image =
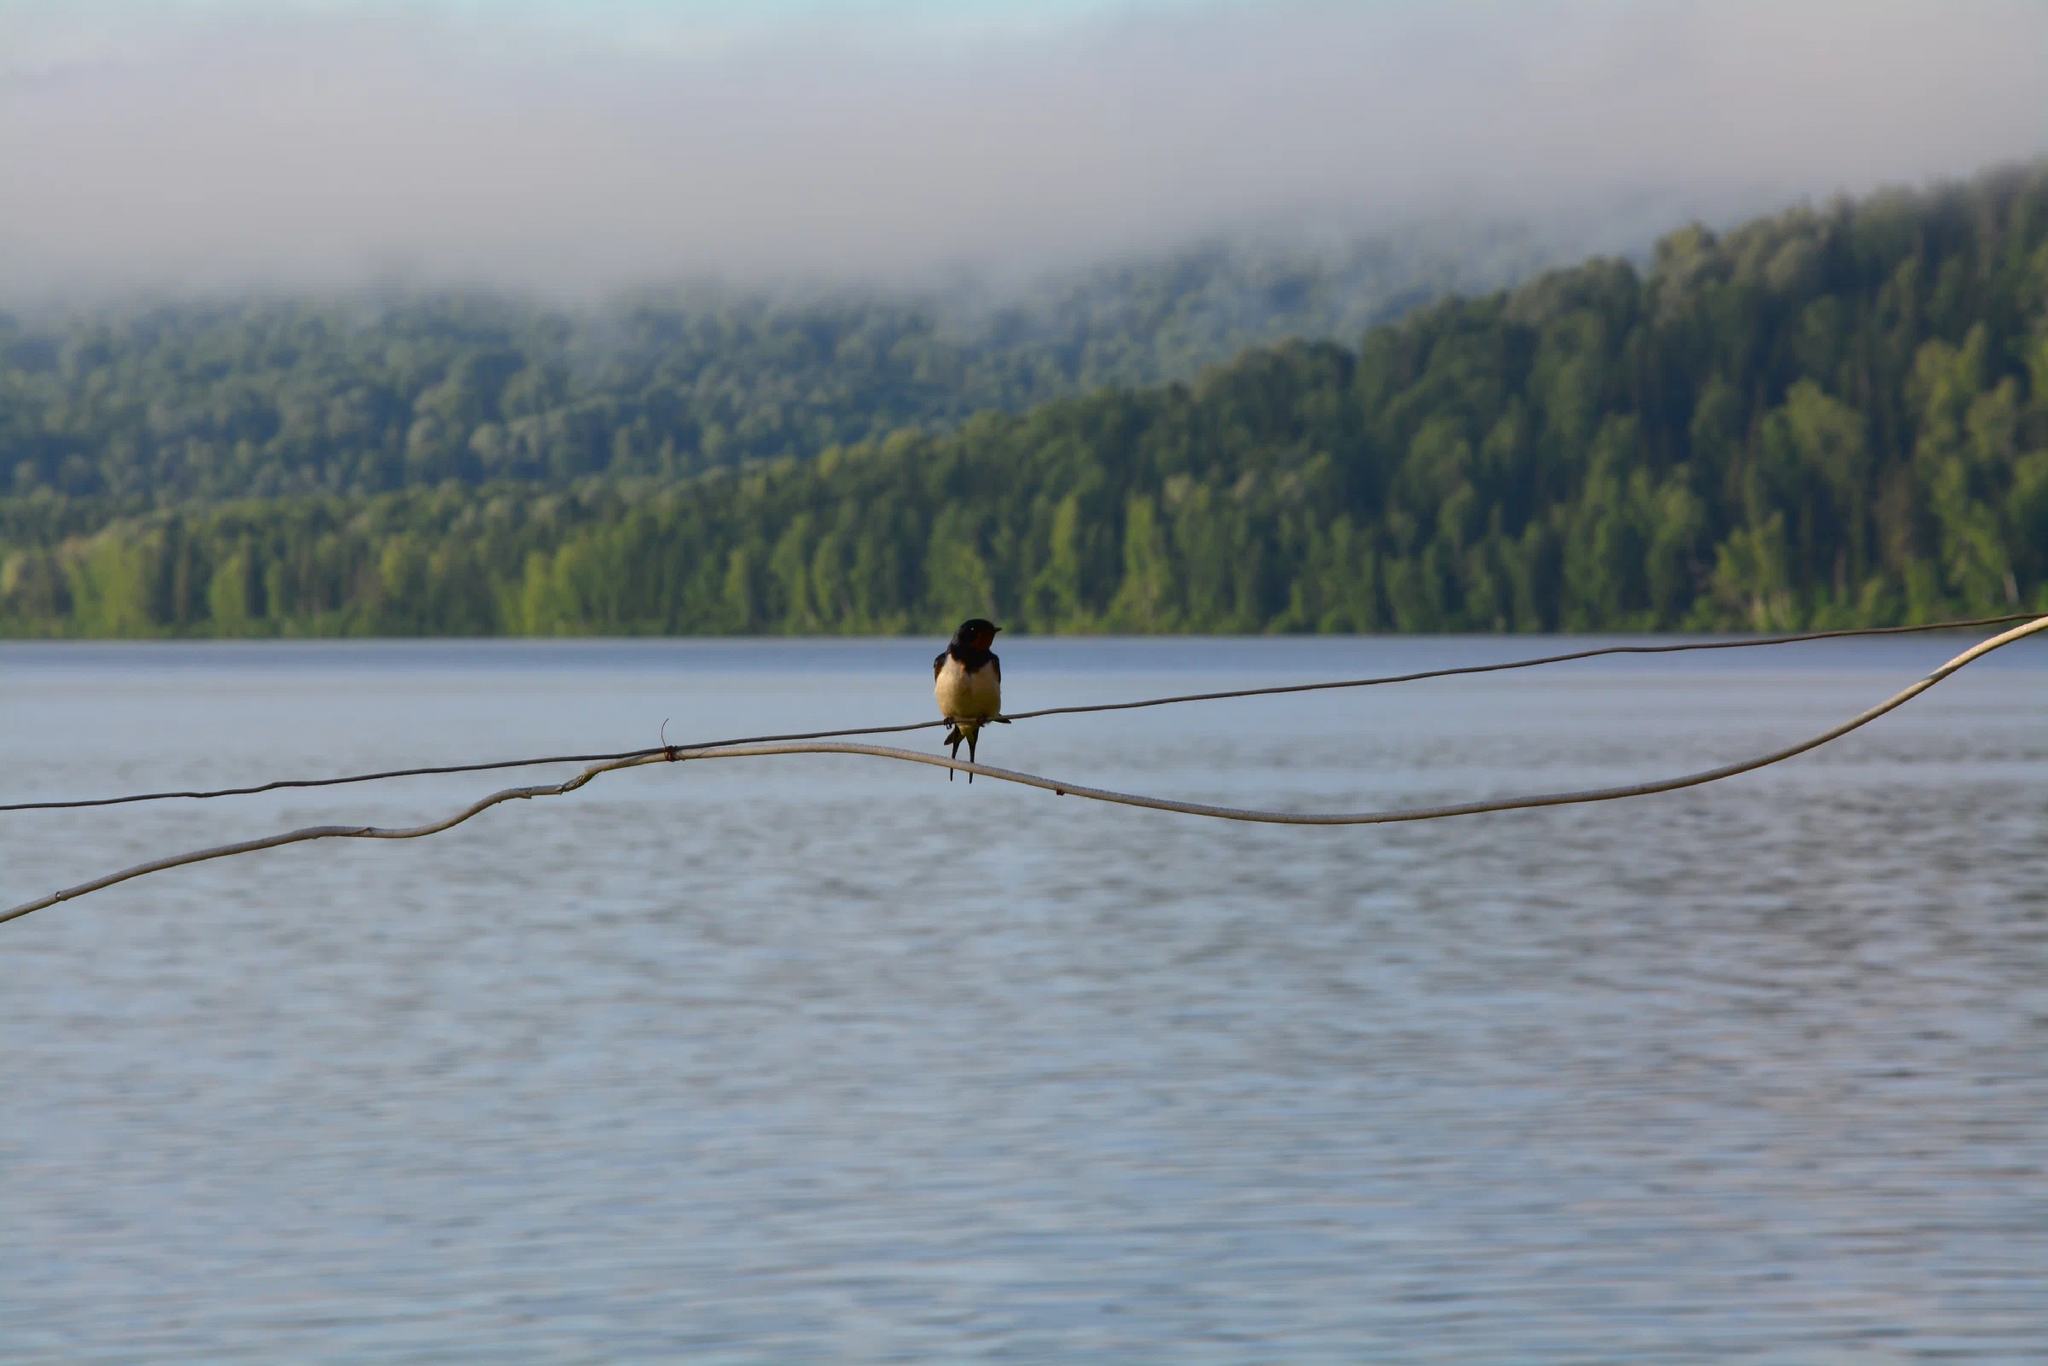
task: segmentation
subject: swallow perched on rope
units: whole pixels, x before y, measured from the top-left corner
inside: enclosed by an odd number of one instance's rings
[[[943,717],[950,723],[944,741],[954,759],[963,739],[970,749],[970,763],[975,762],[979,728],[988,722],[1008,723],[1001,712],[1001,671],[999,658],[989,649],[1001,628],[984,619],[975,618],[962,622],[944,651],[934,658],[934,695]]]

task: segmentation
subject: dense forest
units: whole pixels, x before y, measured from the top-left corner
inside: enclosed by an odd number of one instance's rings
[[[1665,237],[1646,266],[1600,258],[1485,297],[1448,299],[1366,332],[1359,348],[1300,341],[1251,351],[1190,383],[1115,388],[933,430],[926,425],[677,479],[609,471],[545,485],[517,480],[167,506],[104,525],[107,494],[72,496],[47,487],[0,502],[0,629],[13,634],[311,634],[937,631],[974,612],[1032,631],[1378,631],[1760,628],[1903,621],[2028,606],[2048,612],[2048,165],[1924,193],[1899,192],[1766,218],[1721,236],[1696,227]]]
[[[1403,229],[1330,247],[1216,244],[998,294],[965,286],[935,294],[746,293],[712,287],[637,292],[579,310],[488,294],[170,304],[53,316],[0,316],[0,497],[46,489],[100,500],[110,513],[142,511],[168,500],[323,493],[368,494],[453,481],[474,485],[497,479],[558,483],[591,474],[677,478],[750,460],[810,455],[911,427],[941,430],[985,409],[1019,412],[1056,397],[1188,378],[1251,347],[1296,337],[1349,338],[1449,291],[1498,288],[1562,260],[1558,231],[1505,225]]]

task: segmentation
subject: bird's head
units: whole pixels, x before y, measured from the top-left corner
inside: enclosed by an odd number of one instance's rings
[[[958,648],[986,650],[991,647],[995,636],[1002,628],[984,619],[974,618],[962,623],[953,635],[952,644]]]

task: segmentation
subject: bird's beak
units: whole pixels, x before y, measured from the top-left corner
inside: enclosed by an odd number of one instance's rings
[[[992,629],[991,634],[999,634],[1004,628],[998,626],[993,628]]]

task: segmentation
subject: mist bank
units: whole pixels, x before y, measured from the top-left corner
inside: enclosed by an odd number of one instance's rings
[[[362,495],[447,481],[568,480],[592,474],[673,478],[747,460],[808,455],[914,426],[938,431],[982,410],[1016,411],[1072,393],[1185,379],[1254,345],[1295,337],[1357,339],[1367,328],[1452,291],[1487,292],[1579,254],[1526,225],[1448,222],[1338,243],[1220,243],[1059,279],[1022,294],[965,287],[910,291],[749,291],[711,286],[628,292],[599,307],[572,310],[496,293],[221,300],[0,318],[0,493],[50,489],[136,511],[166,500],[324,492]]]
[[[1896,194],[1766,219],[1722,236],[1697,228],[1667,236],[1647,268],[1601,259],[1481,298],[1447,300],[1368,333],[1359,349],[1305,342],[1254,350],[1194,382],[1056,401],[1022,415],[980,414],[949,435],[915,431],[667,484],[589,478],[566,490],[513,483],[191,506],[85,529],[105,509],[49,491],[0,501],[0,630],[20,636],[932,632],[978,614],[1023,631],[1484,631],[1757,629],[1930,620],[2048,604],[2048,164],[1927,195]]]
[[[383,281],[427,288],[486,286],[587,297],[624,286],[702,278],[745,283],[914,284],[963,272],[1024,275],[1183,246],[1206,236],[1305,220],[1371,227],[1438,213],[1547,220],[1634,194],[1746,206],[1936,177],[2044,150],[2038,87],[2048,60],[2048,10],[2030,0],[1737,0],[1713,5],[1560,0],[1515,4],[1282,3],[1147,7],[1034,23],[944,25],[884,6],[857,23],[795,18],[737,29],[648,11],[629,25],[607,7],[167,5],[23,0],[0,16],[0,299],[121,296],[139,290],[330,289]]]

